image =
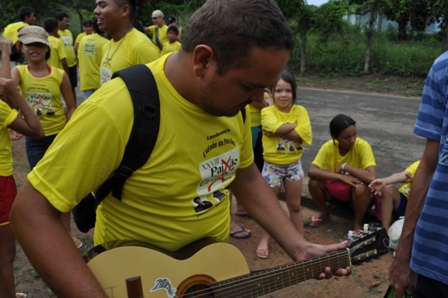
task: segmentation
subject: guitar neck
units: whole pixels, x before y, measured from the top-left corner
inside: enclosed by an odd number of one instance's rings
[[[214,283],[209,285],[215,297],[256,297],[276,291],[284,288],[307,280],[316,278],[319,274],[323,272],[326,267],[330,267],[332,271],[349,266],[351,265],[350,252],[348,249],[331,253],[327,255],[285,265],[269,269],[257,271],[250,274]]]

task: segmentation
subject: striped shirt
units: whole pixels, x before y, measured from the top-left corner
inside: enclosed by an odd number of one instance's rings
[[[415,134],[440,143],[438,162],[434,175],[429,188],[423,209],[417,224],[412,250],[411,267],[414,272],[420,275],[448,284],[448,140],[447,136],[448,116],[448,52],[444,52],[434,63],[428,75],[423,92],[422,99],[414,130]]]

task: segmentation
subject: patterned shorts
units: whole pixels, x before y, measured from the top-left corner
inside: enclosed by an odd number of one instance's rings
[[[273,164],[265,161],[263,166],[262,175],[271,188],[280,187],[284,179],[288,179],[294,181],[298,181],[303,179],[304,175],[301,162],[299,159],[298,161],[288,165],[283,165]]]

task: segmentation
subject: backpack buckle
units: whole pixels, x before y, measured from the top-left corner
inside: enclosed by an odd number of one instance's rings
[[[120,166],[115,172],[115,176],[119,178],[125,179],[129,178],[132,174],[133,173],[133,169],[129,167],[125,166]]]

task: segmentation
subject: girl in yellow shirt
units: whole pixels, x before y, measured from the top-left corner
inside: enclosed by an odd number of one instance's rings
[[[334,117],[330,123],[330,133],[332,139],[323,144],[311,165],[308,174],[310,178],[308,185],[310,194],[320,210],[320,214],[316,216],[312,215],[310,227],[318,227],[325,220],[329,217],[329,211],[326,204],[327,201],[339,205],[346,205],[355,211],[355,215],[353,233],[358,235],[363,226],[362,220],[368,208],[373,202],[368,185],[376,178],[376,163],[372,149],[368,142],[358,137],[357,136],[356,122],[350,117],[346,115],[341,114]]]
[[[261,110],[261,123],[263,131],[262,141],[265,161],[263,166],[262,175],[278,197],[280,193],[281,186],[284,183],[286,195],[286,200],[291,220],[299,232],[303,235],[303,217],[301,209],[301,203],[302,181],[304,176],[300,159],[302,155],[304,144],[310,146],[312,142],[312,133],[310,120],[306,109],[302,106],[295,104],[296,98],[296,83],[294,78],[289,72],[284,71],[273,85],[271,89],[274,101],[274,105],[265,108]],[[268,257],[268,241],[269,235],[263,229],[256,252],[257,256],[264,259]]]

